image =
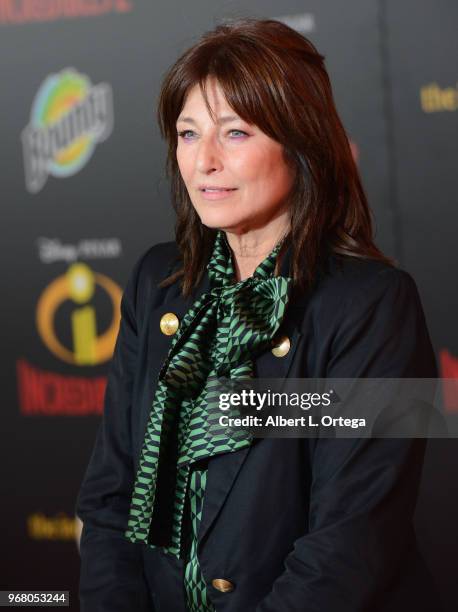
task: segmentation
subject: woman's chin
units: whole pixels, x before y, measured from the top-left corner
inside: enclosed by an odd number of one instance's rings
[[[214,229],[222,229],[226,230],[233,229],[233,230],[246,224],[246,220],[238,218],[235,218],[229,214],[219,214],[215,212],[214,214],[207,214],[199,215],[201,220],[202,224],[209,228]]]

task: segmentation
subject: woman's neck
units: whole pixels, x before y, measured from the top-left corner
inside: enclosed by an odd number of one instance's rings
[[[237,283],[251,277],[256,269],[260,264],[271,252],[278,243],[289,231],[289,223],[279,223],[273,228],[269,228],[269,231],[258,230],[241,234],[237,234],[229,232],[225,232],[228,243],[234,255],[235,273]]]

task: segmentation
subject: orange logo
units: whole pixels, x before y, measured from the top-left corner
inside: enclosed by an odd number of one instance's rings
[[[105,275],[94,273],[89,266],[83,263],[75,263],[70,266],[65,274],[55,279],[42,293],[37,304],[36,315],[36,323],[39,334],[47,348],[60,359],[70,364],[79,366],[94,365],[107,361],[111,358],[119,327],[120,317],[120,305],[122,293],[118,285]],[[110,325],[102,334],[97,335],[96,311],[90,300],[94,295],[96,286],[101,287],[110,298],[113,313]],[[54,323],[56,312],[59,306],[68,300],[74,301],[75,307],[71,314],[71,325],[72,347],[66,347],[57,336]]]

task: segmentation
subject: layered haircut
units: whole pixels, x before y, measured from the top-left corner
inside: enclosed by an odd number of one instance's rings
[[[176,61],[165,76],[159,98],[157,114],[161,134],[168,144],[166,171],[171,184],[171,196],[176,215],[175,234],[180,255],[178,268],[160,283],[162,288],[180,279],[183,296],[188,296],[201,280],[212,251],[217,230],[203,225],[193,206],[178,167],[176,152],[178,138],[176,122],[191,88],[198,84],[210,115],[215,120],[206,92],[207,78],[213,78],[217,80],[230,107],[247,123],[254,124],[283,147],[285,161],[295,167],[295,182],[290,194],[291,230],[279,253],[274,274],[279,274],[282,259],[289,243],[292,247],[289,272],[295,288],[300,291],[311,288],[319,272],[323,270],[331,252],[339,256],[375,259],[392,265],[393,261],[383,255],[374,243],[372,216],[345,130],[336,110],[331,84],[324,63],[324,58],[306,37],[279,21],[248,18],[223,23],[204,35]]]

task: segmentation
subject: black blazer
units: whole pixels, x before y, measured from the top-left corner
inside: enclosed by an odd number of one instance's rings
[[[430,574],[418,551],[412,522],[426,444],[425,439],[263,439],[258,439],[248,448],[209,459],[207,485],[200,531],[198,556],[210,597],[219,612],[393,612],[441,610]],[[188,301],[181,297],[177,284],[161,290],[156,285],[168,274],[178,249],[173,241],[154,245],[135,265],[121,302],[122,321],[108,378],[103,419],[78,498],[76,511],[82,522],[80,596],[82,612],[185,612],[182,563],[157,549],[128,542],[124,537],[132,489],[160,367],[172,340],[160,331],[159,321],[166,312],[174,312],[180,320],[198,295],[209,289],[208,274]],[[331,255],[327,271],[312,290],[289,304],[281,329],[290,338],[291,348],[285,357],[276,357],[268,349],[254,361],[258,378],[437,377],[436,363],[415,282],[407,272],[377,262]],[[231,581],[235,589],[223,593],[211,584],[217,577]],[[289,252],[282,265],[282,274],[288,273]]]

